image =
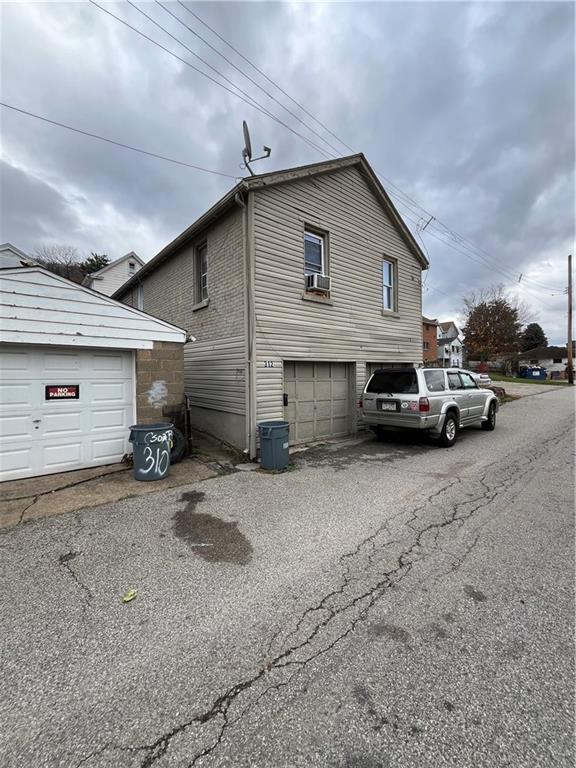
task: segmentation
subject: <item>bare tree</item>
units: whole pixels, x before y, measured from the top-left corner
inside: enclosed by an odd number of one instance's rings
[[[76,282],[81,283],[84,277],[84,271],[81,266],[81,258],[77,248],[69,245],[44,245],[35,249],[35,259],[43,266],[54,273]]]

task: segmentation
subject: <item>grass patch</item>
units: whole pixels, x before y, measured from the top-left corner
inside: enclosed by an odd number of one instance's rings
[[[520,384],[526,383],[527,384],[536,384],[556,386],[566,386],[568,381],[556,380],[527,379],[518,377],[512,377],[494,373],[489,373],[491,380],[495,382],[506,382]]]

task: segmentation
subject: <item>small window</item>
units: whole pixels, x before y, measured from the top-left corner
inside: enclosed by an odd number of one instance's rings
[[[477,385],[473,377],[469,374],[463,372],[459,374],[462,381],[462,385],[464,389],[478,389]]]
[[[325,240],[324,236],[309,231],[305,231],[304,238],[305,251],[304,268],[305,275],[318,274],[325,275]]]
[[[382,263],[383,287],[383,310],[395,311],[395,266],[393,262],[384,259]]]
[[[131,272],[135,272],[136,266],[137,265],[133,262],[129,262],[129,271]]]
[[[455,372],[448,372],[447,377],[448,375],[448,382],[450,390],[457,390],[462,388],[462,385],[459,374]]]
[[[562,358],[553,358],[553,363],[556,364],[561,364],[562,362]]]
[[[424,341],[423,344],[423,349],[424,351],[428,351],[429,349],[429,343],[428,341]]]
[[[208,299],[207,276],[207,244],[203,243],[196,248],[195,255],[195,290],[196,294],[195,299],[197,304]]]
[[[431,392],[435,392],[444,391],[446,388],[444,374],[443,370],[438,370],[432,371],[428,370],[424,372],[427,389]]]

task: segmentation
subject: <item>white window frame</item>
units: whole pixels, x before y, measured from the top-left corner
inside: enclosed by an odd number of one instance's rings
[[[207,242],[203,241],[195,246],[194,257],[194,264],[195,302],[198,304],[208,300],[208,251]],[[205,254],[204,262],[204,271],[202,268],[202,253],[203,249]],[[205,284],[203,287],[203,278],[205,278]]]
[[[395,261],[389,258],[382,258],[382,301],[383,311],[388,312],[396,312],[396,293],[397,271],[397,265]],[[385,265],[389,265],[390,269],[390,284],[385,283]],[[390,299],[388,303],[387,299],[388,290]]]
[[[304,231],[304,274],[307,275],[316,274],[325,275],[327,274],[326,267],[326,235],[307,227]],[[314,238],[316,240],[320,242],[321,260],[321,271],[319,272],[313,271],[308,268],[306,262],[306,237]]]

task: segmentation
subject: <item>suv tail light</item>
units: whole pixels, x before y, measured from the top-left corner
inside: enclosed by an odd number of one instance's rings
[[[429,412],[430,408],[430,406],[429,401],[427,397],[421,397],[419,400],[419,410],[421,413],[424,412]]]

